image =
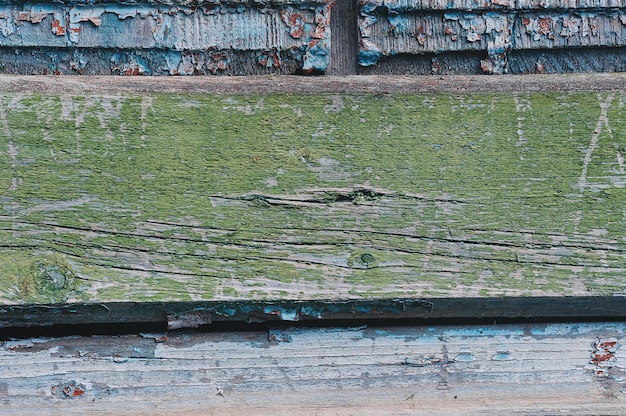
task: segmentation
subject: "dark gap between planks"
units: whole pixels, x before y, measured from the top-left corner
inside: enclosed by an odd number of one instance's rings
[[[55,325],[47,327],[13,327],[0,329],[0,341],[4,341],[42,337],[93,336],[108,336],[135,335],[143,333],[168,333],[170,336],[177,333],[188,333],[267,332],[271,330],[283,330],[295,328],[381,328],[440,326],[486,326],[490,327],[513,324],[536,324],[612,322],[626,322],[624,316],[610,317],[554,317],[508,318],[489,317],[473,318],[454,318],[374,319],[345,319],[291,322],[279,321],[250,323],[246,322],[218,322],[193,328],[186,328],[175,330],[168,330],[165,323],[147,323],[138,322],[101,324]]]
[[[323,327],[448,325],[556,322],[626,321],[626,309],[623,297],[588,297],[466,298],[401,299],[336,301],[279,301],[144,303],[123,303],[72,305],[25,305],[0,307],[0,339],[19,338],[26,336],[107,335],[197,329],[204,331],[261,331],[278,327]]]

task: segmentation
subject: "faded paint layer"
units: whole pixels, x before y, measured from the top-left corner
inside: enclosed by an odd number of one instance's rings
[[[574,5],[564,2],[537,4],[533,2],[511,1],[477,3],[464,1],[445,3],[436,2],[425,5],[418,1],[369,1],[361,5],[359,27],[361,43],[358,62],[363,66],[374,66],[382,57],[403,54],[415,55],[454,52],[483,51],[480,64],[483,72],[499,74],[508,72],[508,56],[511,52],[524,50],[590,47],[620,47],[626,45],[626,14],[623,4],[616,5],[611,2],[593,2],[593,6],[581,1]],[[539,63],[535,72],[543,72]]]
[[[0,387],[3,416],[45,413],[60,416],[92,414],[103,408],[109,414],[140,414],[161,415],[248,414],[363,415],[367,416],[421,414],[448,416],[452,414],[492,415],[515,414],[587,414],[620,415],[626,405],[626,362],[621,344],[626,336],[624,323],[597,322],[592,324],[574,322],[566,324],[547,324],[460,326],[315,328],[271,328],[267,331],[223,332],[180,332],[135,335],[50,338],[41,337],[0,342]],[[596,374],[596,354],[610,355],[601,377]]]
[[[189,5],[173,5],[167,8],[147,3],[134,5],[120,4],[77,5],[57,3],[49,4],[12,4],[0,6],[0,46],[7,48],[26,48],[49,49],[69,48],[79,55],[88,56],[92,50],[116,50],[121,56],[131,53],[127,60],[111,56],[111,72],[128,75],[159,74],[164,73],[186,75],[223,72],[229,67],[229,54],[254,52],[256,59],[253,65],[280,68],[282,60],[295,60],[304,71],[324,71],[328,65],[330,46],[330,4],[298,1],[278,4],[271,7],[262,4],[236,3]],[[155,59],[138,59],[134,51],[146,50],[165,61],[165,68],[148,66],[147,62]],[[90,65],[89,58],[76,63],[76,70],[81,72]],[[271,60],[265,58],[269,53]]]

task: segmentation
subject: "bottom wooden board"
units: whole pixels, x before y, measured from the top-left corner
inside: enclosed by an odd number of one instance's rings
[[[626,404],[625,366],[622,347],[626,324],[606,322],[477,326],[321,328],[278,328],[263,332],[194,333],[190,332],[113,336],[38,338],[5,341],[0,350],[0,413],[7,416],[41,413],[43,408],[49,415],[94,414],[183,414],[187,415],[226,414],[372,415],[423,414],[622,414]]]

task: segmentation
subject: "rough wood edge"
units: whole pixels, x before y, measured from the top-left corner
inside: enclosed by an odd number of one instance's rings
[[[316,77],[288,76],[212,77],[207,76],[189,77],[124,77],[102,76],[56,76],[0,75],[0,92],[13,92],[55,94],[80,94],[95,93],[104,94],[131,93],[142,94],[151,93],[225,94],[282,93],[314,94],[325,93],[378,93],[391,94],[414,93],[495,93],[521,92],[564,91],[598,91],[621,90],[626,89],[626,73],[603,73],[601,74],[572,74],[516,75],[487,76],[483,75],[421,76],[320,76]]]

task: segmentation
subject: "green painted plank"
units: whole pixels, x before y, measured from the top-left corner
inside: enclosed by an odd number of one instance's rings
[[[561,296],[624,295],[626,262],[625,219],[626,94],[623,89],[603,92],[357,94],[345,93],[292,94],[280,93],[231,94],[134,92],[37,93],[19,90],[0,92],[0,302],[4,304],[282,300]]]

